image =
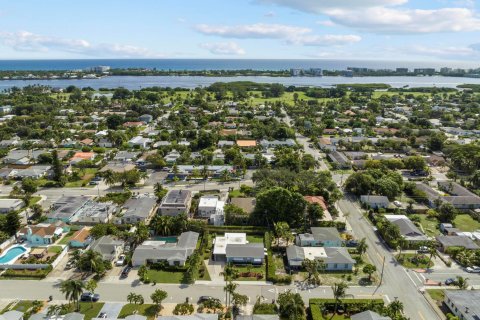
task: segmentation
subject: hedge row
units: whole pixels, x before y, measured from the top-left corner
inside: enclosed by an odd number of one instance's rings
[[[340,299],[338,305],[343,306],[346,312],[359,313],[371,309],[376,306],[384,306],[384,301],[381,299]],[[336,299],[310,299],[309,301],[310,309],[309,307],[312,320],[324,320],[324,317],[322,313],[322,309],[326,309],[329,312],[333,311],[336,303]]]

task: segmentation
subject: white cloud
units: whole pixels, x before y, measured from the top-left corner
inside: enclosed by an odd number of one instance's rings
[[[153,52],[148,49],[129,45],[101,43],[102,44],[93,44],[85,40],[79,39],[69,39],[47,36],[36,34],[26,31],[18,32],[0,32],[0,41],[6,46],[18,51],[43,52],[57,51],[97,57],[161,57],[162,55]]]
[[[431,10],[403,10],[381,7],[366,8],[362,12],[339,9],[333,9],[326,12],[335,23],[377,33],[425,33],[448,32],[457,32],[476,31],[480,30],[480,20],[471,10],[464,8],[447,8]]]
[[[213,35],[227,38],[256,39],[278,39],[285,40],[286,43],[291,44],[310,46],[324,46],[343,45],[360,41],[361,37],[354,35],[315,35],[311,29],[303,27],[299,27],[287,25],[271,24],[266,24],[258,23],[260,24],[228,26],[213,26],[204,24],[196,26],[196,30],[207,35]]]
[[[354,43],[361,41],[361,37],[356,35],[306,35],[287,40],[291,43],[303,45],[308,46],[333,46],[344,45]]]
[[[375,33],[424,33],[480,31],[480,19],[471,6],[471,1],[456,3],[454,7],[448,7],[426,10],[406,8],[399,6],[408,2],[408,0],[287,0],[257,0],[257,2],[273,4],[284,6],[308,13],[327,15],[333,23]]]
[[[209,51],[213,54],[218,55],[243,55],[247,52],[236,43],[234,42],[219,42],[217,43],[204,43],[200,44],[200,47]]]
[[[350,8],[354,9],[361,8],[381,6],[385,6],[400,5],[408,2],[408,0],[257,0],[257,3],[272,4],[289,7],[297,10],[302,11],[309,13],[323,13],[326,9],[339,8],[346,9]]]
[[[208,35],[214,35],[229,38],[239,38],[243,39],[247,38],[270,39],[275,38],[277,39],[290,38],[298,35],[310,33],[311,29],[308,28],[276,24],[270,24],[256,23],[258,24],[227,26],[216,26],[204,24],[197,25],[195,29],[201,33]]]
[[[324,26],[329,27],[335,26],[335,23],[333,21],[329,20],[323,20],[321,21],[316,21],[316,24]]]

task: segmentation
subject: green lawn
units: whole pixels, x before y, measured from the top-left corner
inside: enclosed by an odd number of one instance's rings
[[[58,243],[58,244],[63,245],[68,245],[75,232],[76,231],[71,231],[69,232],[65,235],[64,236]]]
[[[28,300],[21,300],[23,301],[20,301],[11,309],[14,310],[22,312],[25,312],[32,307],[32,302],[34,301]]]
[[[97,317],[103,307],[104,303],[102,302],[97,302],[92,304],[91,302],[81,302],[80,305],[80,313],[85,315],[85,316],[84,320],[90,320],[93,318]]]
[[[149,319],[154,319],[155,317],[155,306],[152,304],[141,304],[143,305],[136,304],[138,305],[132,304],[126,304],[122,308],[118,317],[119,318],[121,319],[126,317],[135,313],[145,316]]]
[[[184,283],[184,272],[180,271],[174,271],[154,270],[150,270],[152,269],[148,270],[148,278],[149,278],[151,282],[162,283]]]
[[[474,231],[478,229],[480,229],[480,222],[477,221],[473,219],[470,215],[466,214],[461,214],[457,215],[453,222],[455,227],[463,231],[469,232]]]
[[[426,289],[427,293],[429,294],[431,298],[437,302],[439,302],[441,303],[444,299],[445,294],[443,289]]]
[[[49,246],[48,248],[48,252],[51,253],[55,253],[55,254],[59,253],[64,249],[60,246]]]
[[[431,237],[432,237],[436,236],[440,234],[440,230],[438,229],[439,225],[439,223],[437,219],[433,218],[434,219],[430,219],[424,214],[417,214],[419,215],[412,215],[420,218],[420,223],[422,227],[425,234]]]
[[[263,236],[255,235],[247,235],[246,238],[249,243],[263,243],[264,241],[264,240]]]
[[[412,258],[416,256],[416,254],[412,253],[402,253],[403,260],[399,259],[398,254],[397,257],[396,256],[398,262],[399,261],[404,267],[409,268],[414,268],[412,269],[419,268],[424,269],[429,267],[427,264],[428,263],[422,263],[416,264],[411,261]],[[433,260],[430,264],[430,267],[431,267],[434,265]],[[427,255],[426,255],[427,257],[429,256]]]
[[[233,198],[236,197],[244,197],[244,195],[240,190],[236,189],[234,190],[229,193],[229,197]]]

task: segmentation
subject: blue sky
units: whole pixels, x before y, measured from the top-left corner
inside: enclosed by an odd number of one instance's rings
[[[243,58],[302,59],[314,58],[337,59],[361,59],[431,61],[435,60],[470,61],[480,61],[480,15],[478,11],[479,0],[196,0],[30,0],[0,1],[0,59],[121,58]]]

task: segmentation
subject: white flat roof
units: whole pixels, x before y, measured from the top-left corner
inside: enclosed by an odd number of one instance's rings
[[[216,207],[217,205],[218,199],[217,197],[207,196],[203,196],[205,197],[201,197],[199,201],[199,207]]]
[[[224,233],[226,234],[222,237],[217,236],[214,241],[214,247],[213,254],[217,254],[224,255],[226,254],[226,248],[228,244],[247,244],[246,235],[245,233]]]
[[[324,247],[302,247],[302,248],[304,252],[305,259],[312,260],[316,259],[327,258],[328,257],[325,251]]]

